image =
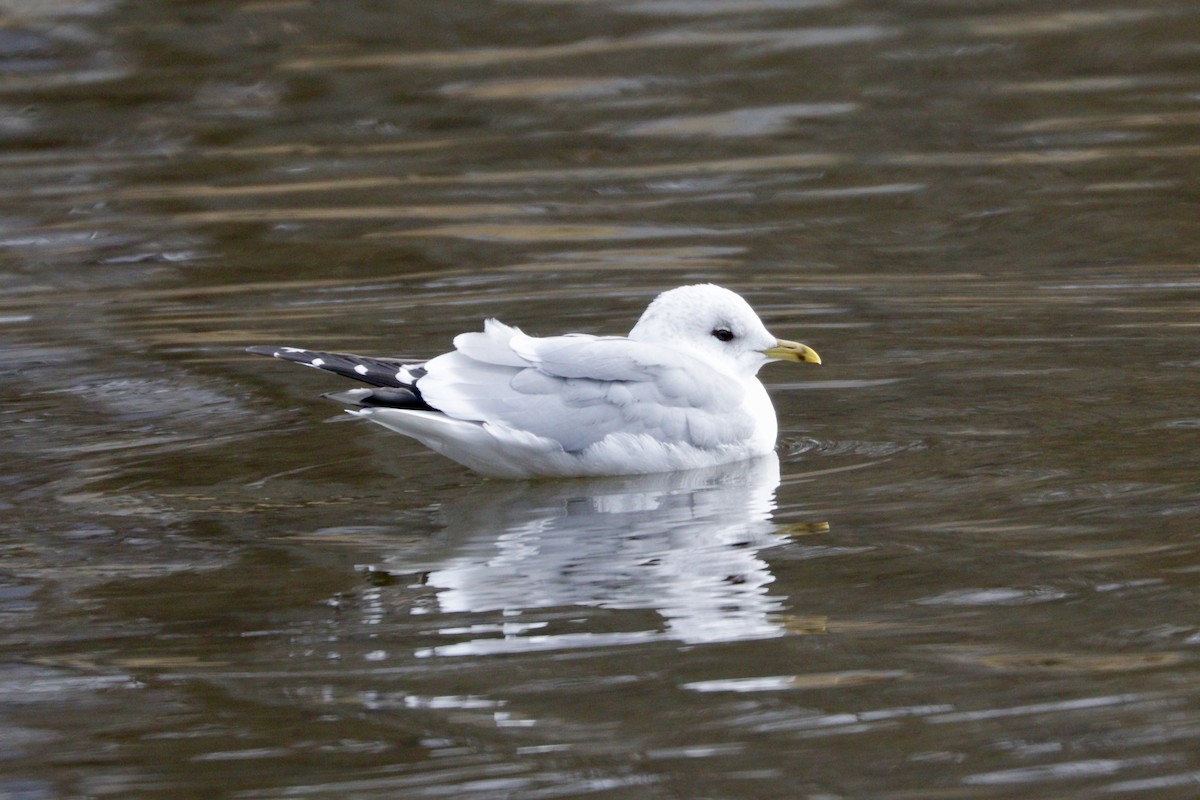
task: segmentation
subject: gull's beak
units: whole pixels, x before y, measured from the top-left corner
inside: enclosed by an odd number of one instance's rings
[[[775,346],[762,351],[769,359],[776,360],[790,361],[800,363],[812,363],[820,365],[822,362],[820,356],[812,348],[800,343],[781,339],[777,341]]]

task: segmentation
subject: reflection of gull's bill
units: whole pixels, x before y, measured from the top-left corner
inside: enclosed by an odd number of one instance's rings
[[[692,643],[771,637],[785,633],[777,617],[783,609],[782,600],[767,593],[773,578],[759,550],[787,541],[771,520],[779,474],[778,458],[773,456],[696,471],[624,478],[496,488],[496,494],[477,495],[446,513],[449,536],[464,537],[451,558],[423,565],[443,613],[504,612],[504,624],[443,628],[442,635],[487,636],[431,649],[428,654],[451,655],[620,644],[667,638]],[[565,607],[656,610],[662,625],[646,629],[645,617],[637,616],[639,631],[550,634],[546,622],[527,621],[520,612]]]

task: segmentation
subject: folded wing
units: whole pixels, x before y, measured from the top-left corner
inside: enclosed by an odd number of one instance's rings
[[[463,334],[455,339],[456,350],[427,362],[417,385],[424,401],[448,416],[532,434],[558,442],[567,452],[577,452],[610,436],[635,437],[642,433],[660,441],[709,448],[742,441],[753,431],[753,420],[740,408],[745,391],[738,381],[718,375],[683,351],[619,338],[576,334],[544,338],[529,337],[517,329],[489,319],[482,333]]]

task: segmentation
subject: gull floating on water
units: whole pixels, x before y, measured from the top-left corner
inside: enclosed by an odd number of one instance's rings
[[[739,461],[773,452],[777,433],[776,416],[768,394],[756,375],[771,360],[821,364],[818,354],[808,346],[772,336],[744,298],[716,285],[683,286],[663,293],[651,303],[627,337],[578,334],[537,338],[490,318],[482,331],[455,336],[453,351],[423,362],[270,346],[253,346],[247,350],[329,371],[373,386],[327,395],[353,414],[415,439],[431,449],[487,476],[512,478],[593,476],[655,473],[700,468]]]

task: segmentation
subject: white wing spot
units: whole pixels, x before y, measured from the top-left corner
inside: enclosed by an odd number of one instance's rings
[[[359,364],[354,367],[354,371],[360,375],[366,375],[369,371],[367,367],[364,365]]]
[[[318,368],[324,365],[325,361],[321,358],[316,358],[312,360],[311,365]]]
[[[283,347],[282,350],[283,352],[292,353],[301,353],[308,351],[302,348],[288,347]]]

